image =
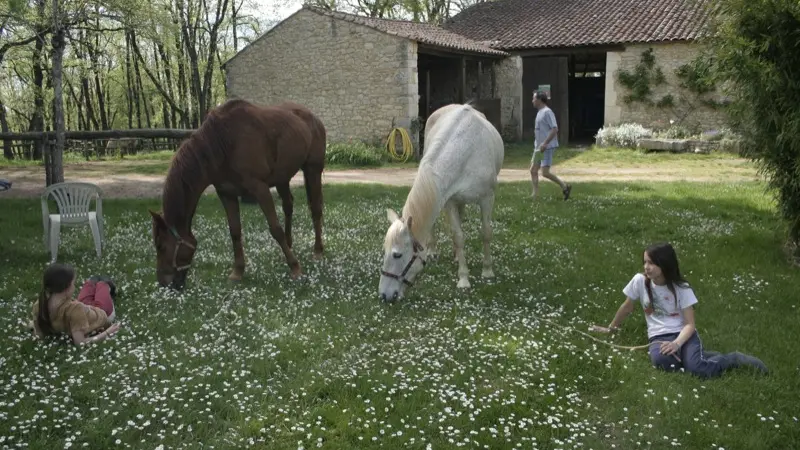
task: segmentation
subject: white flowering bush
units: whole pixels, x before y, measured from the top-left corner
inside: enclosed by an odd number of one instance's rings
[[[185,291],[176,293],[156,287],[148,207],[156,209],[157,200],[105,202],[106,238],[103,259],[96,260],[88,230],[65,228],[58,260],[76,265],[81,280],[97,273],[112,276],[120,290],[115,309],[124,327],[114,338],[85,348],[74,348],[64,339],[37,341],[18,324],[27,319],[48,257],[42,248],[36,201],[5,201],[0,239],[3,270],[0,289],[0,448],[138,449],[487,448],[712,448],[755,448],[752,438],[770,448],[790,448],[797,433],[797,403],[784,393],[794,385],[793,377],[755,377],[738,369],[723,382],[699,382],[686,374],[668,375],[653,370],[646,353],[612,349],[568,330],[567,325],[585,331],[590,323],[608,324],[622,299],[621,289],[641,266],[641,252],[654,236],[669,235],[679,250],[685,274],[698,289],[706,325],[700,329],[725,352],[743,347],[789,375],[793,369],[792,339],[778,338],[799,333],[795,300],[800,284],[760,242],[774,240],[773,215],[759,186],[582,185],[581,195],[564,202],[543,202],[531,214],[527,183],[500,184],[493,222],[495,280],[480,279],[480,222],[477,208],[468,206],[464,226],[473,288],[458,292],[448,231],[438,228],[440,259],[430,262],[403,302],[384,306],[377,296],[386,207],[402,205],[408,188],[326,186],[325,198],[325,260],[312,261],[313,231],[301,188],[295,192],[294,249],[305,275],[294,282],[257,206],[243,206],[243,236],[248,266],[241,284],[226,281],[233,256],[224,212],[215,197],[201,199],[192,227],[199,244]],[[647,343],[643,315],[632,314],[613,341],[624,346]],[[544,185],[542,195],[560,195],[555,186]],[[746,314],[746,327],[731,326]],[[720,199],[720,208],[706,199]]]
[[[639,140],[645,138],[653,137],[653,130],[646,128],[641,125],[633,123],[625,123],[620,125],[604,127],[599,130],[595,137],[596,145],[604,147],[636,148]]]

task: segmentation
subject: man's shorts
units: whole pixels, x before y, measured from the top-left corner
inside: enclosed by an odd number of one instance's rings
[[[536,152],[532,155],[531,162],[532,165],[536,165],[538,160],[538,165],[542,167],[548,167],[552,166],[553,155],[557,147],[552,147],[545,150],[544,153],[540,152]]]

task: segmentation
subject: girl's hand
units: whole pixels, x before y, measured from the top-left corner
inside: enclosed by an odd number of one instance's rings
[[[592,325],[589,329],[589,331],[591,331],[601,333],[610,334],[612,333],[617,329],[613,328],[609,328],[596,325]]]
[[[660,347],[661,354],[678,356],[677,354],[680,350],[680,345],[673,341],[669,342],[661,342]]]
[[[106,331],[108,337],[112,336],[118,332],[121,326],[119,322],[112,324]]]

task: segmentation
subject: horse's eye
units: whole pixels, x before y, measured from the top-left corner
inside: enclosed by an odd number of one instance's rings
[[[402,254],[398,252],[393,252],[393,257],[396,259],[398,259],[402,257]]]

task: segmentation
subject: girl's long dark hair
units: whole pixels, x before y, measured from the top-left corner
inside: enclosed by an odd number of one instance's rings
[[[673,247],[668,243],[664,242],[654,244],[648,247],[645,251],[652,263],[660,268],[665,279],[668,288],[675,299],[675,306],[678,307],[678,302],[675,285],[683,288],[688,287],[688,283],[681,274],[677,255]],[[646,278],[645,285],[649,297],[652,303],[653,298],[650,278]]]
[[[52,326],[49,311],[49,300],[52,295],[61,293],[67,290],[75,277],[75,271],[71,266],[63,264],[55,263],[49,266],[45,271],[43,276],[42,287],[39,296],[38,303],[39,309],[37,318],[36,318],[39,329],[46,335],[51,335],[56,333]]]

